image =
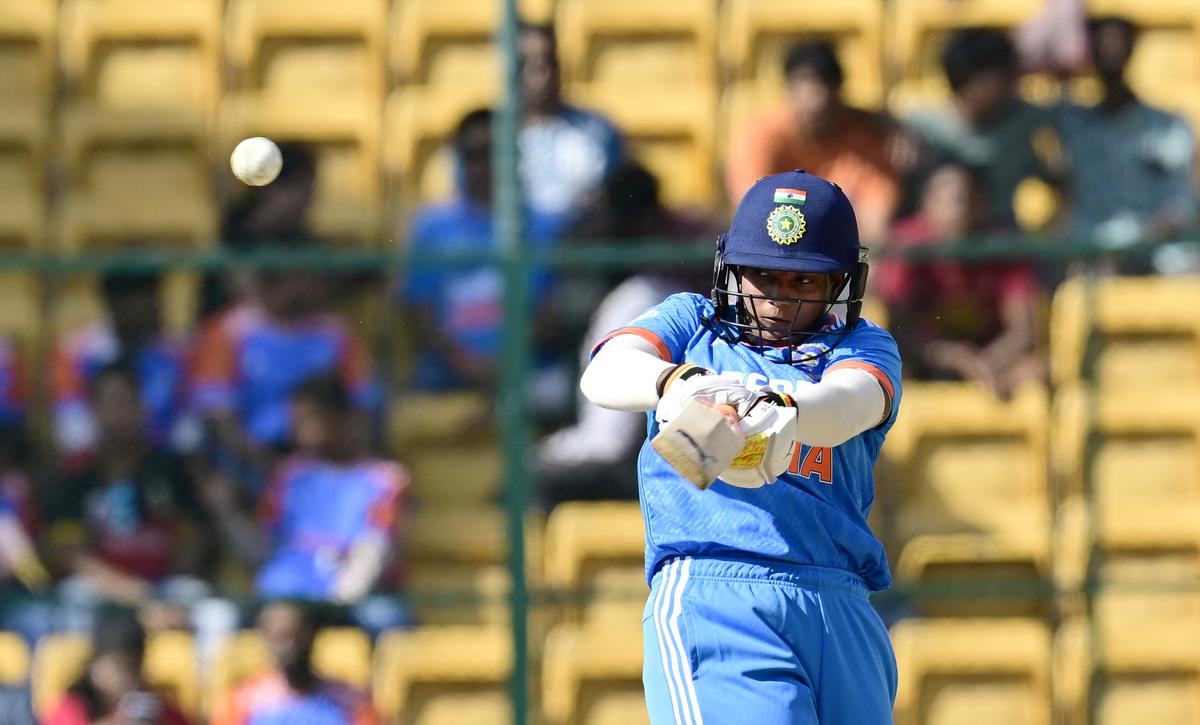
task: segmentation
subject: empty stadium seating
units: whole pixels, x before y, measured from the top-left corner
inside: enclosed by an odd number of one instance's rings
[[[579,599],[566,608],[568,618],[575,621],[605,619],[616,621],[624,618],[639,621],[647,593],[644,570],[644,526],[639,505],[635,502],[565,502],[554,508],[547,521],[544,544],[545,558],[545,581],[548,586],[561,588]]]
[[[405,0],[394,4],[391,20],[389,63],[398,80],[406,84],[461,88],[465,86],[482,88],[495,93],[500,87],[501,76],[500,57],[493,41],[499,32],[502,9],[501,4],[471,0]]]
[[[899,684],[895,706],[896,725],[948,725],[968,722],[977,725],[1020,723],[1031,725],[1050,725],[1052,706],[1050,675],[1052,658],[1050,630],[1042,622],[1030,619],[965,619],[904,620],[894,625],[891,632],[899,669]]]
[[[36,247],[43,239],[46,210],[44,198],[45,167],[48,160],[48,115],[55,92],[54,41],[58,4],[49,0],[31,0],[23,3],[6,3],[0,9],[0,186],[6,190],[0,197],[0,246]]]
[[[512,646],[509,629],[502,627],[428,627],[417,630],[385,632],[378,641],[372,679],[376,705],[384,719],[423,725],[448,725],[470,722],[505,722],[511,719],[511,707],[505,693],[505,685],[512,667]]]
[[[847,0],[822,7],[819,12],[797,12],[796,6],[786,0],[729,0],[723,4],[721,41],[721,54],[733,77],[767,89],[780,98],[784,89],[783,64],[788,48],[800,38],[819,37],[834,43],[846,76],[843,91],[847,100],[854,105],[875,109],[881,108],[883,103],[883,32],[885,4],[882,0]]]
[[[968,384],[912,384],[906,386],[901,414],[883,449],[883,457],[897,469],[878,489],[881,497],[891,493],[895,512],[893,553],[897,582],[930,584],[951,579],[981,583],[996,579],[1010,579],[1012,584],[1031,586],[1050,574],[1050,493],[1047,477],[1048,402],[1045,391],[1033,386],[1022,388],[1010,402],[997,401],[990,393]],[[1004,605],[1004,596],[981,597],[982,591],[955,605],[952,597],[940,605],[962,612],[981,612]],[[1027,591],[1016,599],[1036,597],[1036,591]]]
[[[557,32],[564,75],[569,83],[636,84],[671,88],[675,86],[713,85],[716,81],[715,54],[717,3],[713,0],[680,0],[667,4],[641,2],[637,0],[560,0],[557,13]]]
[[[1200,306],[1200,279],[1193,277],[1156,278],[1118,277],[1094,280],[1078,275],[1063,282],[1055,292],[1050,321],[1050,354],[1052,378],[1060,386],[1083,379],[1094,379],[1103,389],[1182,384],[1200,384],[1200,318],[1194,313]]]
[[[714,152],[717,97],[710,86],[681,84],[666,88],[647,85],[641,87],[622,84],[576,84],[569,89],[571,99],[606,114],[621,130],[629,142],[632,154],[660,179],[664,204],[701,207],[713,204],[717,197]]]
[[[218,211],[210,176],[207,134],[202,116],[183,113],[133,110],[98,111],[87,104],[71,108],[63,123],[61,146],[71,182],[69,193],[59,207],[53,241],[56,248],[75,252],[83,247],[165,244],[205,247],[217,241]]]
[[[101,107],[188,109],[210,118],[215,111],[218,96],[222,3],[218,0],[175,0],[171,3],[155,4],[152,13],[146,0],[66,0],[60,58],[66,78],[76,96],[90,99]]]
[[[346,0],[333,4],[317,0],[234,0],[228,12],[229,28],[227,46],[229,61],[239,73],[239,86],[272,94],[285,93],[294,98],[332,97],[379,96],[384,88],[383,58],[386,30],[386,2],[382,0]]]
[[[542,686],[542,703],[546,721],[553,725],[632,725],[649,722],[642,690],[642,633],[639,617],[634,617],[619,623],[614,622],[599,626],[559,625],[547,635],[543,649]]]

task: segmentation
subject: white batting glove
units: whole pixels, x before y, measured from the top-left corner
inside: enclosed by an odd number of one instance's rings
[[[680,366],[673,378],[669,376],[666,382],[664,391],[656,408],[655,417],[659,424],[667,423],[679,415],[690,401],[699,400],[712,406],[727,405],[735,410],[739,418],[748,411],[760,394],[733,380],[716,376],[694,366]],[[700,370],[700,374],[685,375],[694,370]]]

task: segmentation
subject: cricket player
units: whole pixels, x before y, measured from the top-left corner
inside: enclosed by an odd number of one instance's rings
[[[872,469],[899,406],[901,370],[896,344],[888,332],[859,316],[868,267],[851,203],[837,185],[799,170],[761,178],[741,199],[728,234],[718,238],[712,295],[675,294],[598,343],[580,384],[587,398],[602,407],[649,412],[648,436],[639,456],[639,488],[646,529],[646,569],[651,591],[644,613],[644,685],[651,721],[656,725],[773,725],[890,723],[898,675],[887,629],[867,600],[868,592],[886,589],[892,583],[883,548],[866,523],[874,499]],[[692,425],[707,410],[721,410],[717,424]],[[724,449],[733,433],[740,448],[733,457]]]

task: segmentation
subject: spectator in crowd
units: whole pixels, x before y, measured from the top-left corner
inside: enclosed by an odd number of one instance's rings
[[[45,547],[52,567],[69,578],[60,587],[60,597],[68,605],[78,605],[84,618],[96,603],[103,600],[135,605],[155,596],[187,603],[205,595],[207,589],[197,577],[203,573],[210,544],[206,542],[207,522],[201,517],[189,471],[177,456],[154,448],[146,433],[147,411],[141,397],[138,377],[131,365],[118,361],[98,371],[91,379],[89,402],[94,412],[99,436],[94,454],[71,461],[66,471],[45,490],[43,507]]]
[[[501,337],[503,284],[500,270],[493,266],[414,269],[408,276],[404,300],[411,305],[420,335],[420,350],[412,380],[414,387],[439,390],[462,388],[493,389],[497,381]],[[453,143],[458,170],[459,187],[457,196],[448,202],[420,209],[413,222],[410,238],[410,252],[414,258],[445,252],[481,252],[494,250],[497,244],[491,211],[492,192],[491,149],[492,111],[481,109],[466,114],[456,130]],[[560,228],[558,220],[534,210],[527,210],[525,227],[528,243],[539,248],[551,245]],[[552,286],[552,276],[542,267],[533,273],[533,297],[542,309]]]
[[[764,176],[797,168],[828,178],[841,186],[854,205],[863,237],[868,240],[882,240],[889,224],[899,195],[899,188],[889,159],[886,127],[882,119],[869,113],[846,106],[841,97],[844,73],[831,44],[825,41],[805,41],[794,46],[787,55],[784,66],[788,96],[786,104],[750,118],[732,138],[726,162],[726,188],[729,199],[739,199],[754,182]]]
[[[283,164],[279,176],[272,183],[262,187],[245,187],[237,201],[226,212],[222,227],[222,246],[230,251],[247,252],[263,248],[315,247],[315,238],[308,227],[308,213],[313,198],[316,181],[316,165],[313,152],[308,145],[282,142],[279,146]],[[252,270],[235,268],[207,276],[204,281],[201,316],[205,318],[229,306],[254,298],[256,278]]]
[[[297,388],[291,396],[296,452],[276,467],[261,503],[259,521],[243,515],[228,484],[217,478],[206,485],[206,500],[230,547],[258,570],[255,586],[258,594],[264,598],[295,597],[349,604],[365,603],[354,611],[361,625],[375,632],[405,623],[407,616],[397,605],[390,613],[380,600],[366,601],[402,545],[401,533],[408,476],[399,464],[369,455],[367,422],[338,378],[329,374],[312,377]]]
[[[313,616],[297,603],[278,600],[265,606],[258,616],[258,627],[272,659],[272,670],[237,687],[216,705],[211,725],[254,725],[270,723],[308,723],[324,725],[374,725],[380,721],[367,696],[346,684],[321,678],[313,669],[312,656],[317,629]]]
[[[17,584],[27,592],[43,593],[50,584],[49,576],[38,555],[34,542],[36,534],[37,518],[29,479],[24,467],[25,434],[23,426],[18,423],[2,422],[0,426],[0,595],[8,592]],[[13,629],[6,617],[0,615],[0,629]]]
[[[1136,38],[1136,29],[1129,21],[1114,17],[1095,18],[1088,26],[1094,67],[1103,85],[1104,96],[1095,107],[1064,105],[1054,110],[1068,165],[1068,197],[1071,232],[1088,236],[1115,247],[1145,239],[1162,240],[1194,227],[1197,220],[1196,191],[1193,184],[1194,134],[1187,121],[1176,115],[1150,106],[1141,101],[1127,83],[1126,72]]]
[[[128,360],[135,370],[146,411],[147,434],[153,447],[184,452],[194,449],[199,441],[199,428],[186,411],[186,392],[185,347],[181,342],[170,338],[163,330],[160,299],[161,276],[154,272],[114,270],[102,278],[102,292],[107,314],[105,318],[73,332],[55,348],[52,364],[52,379],[56,436],[60,451],[67,456],[86,454],[97,444],[96,422],[88,401],[88,385],[98,371],[120,358]]]
[[[519,40],[520,81],[523,106],[519,138],[520,170],[528,203],[537,213],[565,219],[574,216],[585,202],[587,197],[613,169],[624,154],[622,139],[613,125],[600,115],[564,103],[561,93],[561,77],[554,29],[547,25],[524,25],[521,30]]]
[[[262,270],[257,276],[257,299],[234,307],[211,323],[202,334],[195,353],[192,384],[193,405],[210,429],[218,468],[240,481],[250,494],[258,494],[264,476],[287,445],[293,432],[288,397],[301,382],[319,373],[335,373],[349,389],[357,406],[374,408],[377,394],[366,349],[341,318],[328,310],[326,279],[313,270]]]
[[[1007,36],[993,29],[966,28],[954,31],[946,40],[942,53],[943,69],[953,94],[952,104],[945,109],[916,112],[905,121],[926,149],[910,172],[915,178],[915,188],[920,188],[930,166],[946,155],[954,156],[983,171],[987,225],[999,228],[1016,228],[1013,198],[1020,183],[1027,178],[1050,178],[1036,152],[1034,142],[1039,131],[1049,128],[1049,119],[1043,110],[1020,99],[1016,93],[1018,70],[1016,50]]]
[[[974,264],[948,260],[914,261],[892,258],[877,264],[878,291],[889,308],[891,327],[905,361],[906,374],[918,379],[957,379],[974,381],[1005,398],[1023,382],[1044,379],[1044,364],[1037,350],[1036,312],[1039,295],[1038,277],[1030,264],[1017,262]],[[918,213],[897,222],[892,231],[890,249],[900,253],[925,246],[976,238],[988,232],[983,172],[958,161],[946,161],[935,168],[925,185]]]
[[[564,500],[636,499],[637,489],[635,460],[645,434],[645,415],[599,408],[578,394],[576,422],[544,439],[535,450],[535,468],[539,501],[547,511]],[[618,240],[632,245],[648,238],[692,240],[713,230],[707,222],[679,214],[661,204],[658,180],[637,162],[623,162],[603,184],[601,194],[567,236],[572,238]],[[581,368],[587,364],[593,342],[630,321],[672,293],[685,290],[700,291],[707,286],[711,271],[693,275],[624,269],[616,273],[570,281],[568,293],[555,306],[585,308],[589,319],[580,356]],[[566,339],[579,340],[581,331],[573,330]],[[600,288],[589,292],[588,284],[599,282]]]
[[[128,612],[114,612],[101,619],[93,631],[90,658],[83,675],[69,687],[64,698],[51,708],[49,716],[43,720],[44,725],[88,725],[92,724],[129,725],[152,722],[158,725],[187,725],[188,720],[178,708],[148,685],[142,675],[146,646],[146,632],[133,614]]]

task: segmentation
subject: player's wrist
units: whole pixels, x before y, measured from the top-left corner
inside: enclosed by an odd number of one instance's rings
[[[693,377],[704,375],[711,375],[712,371],[701,366],[690,363],[684,363],[664,369],[656,381],[656,391],[660,399],[673,383]]]
[[[793,407],[797,407],[794,399],[787,394],[772,390],[768,390],[763,392],[760,398],[780,406]]]

